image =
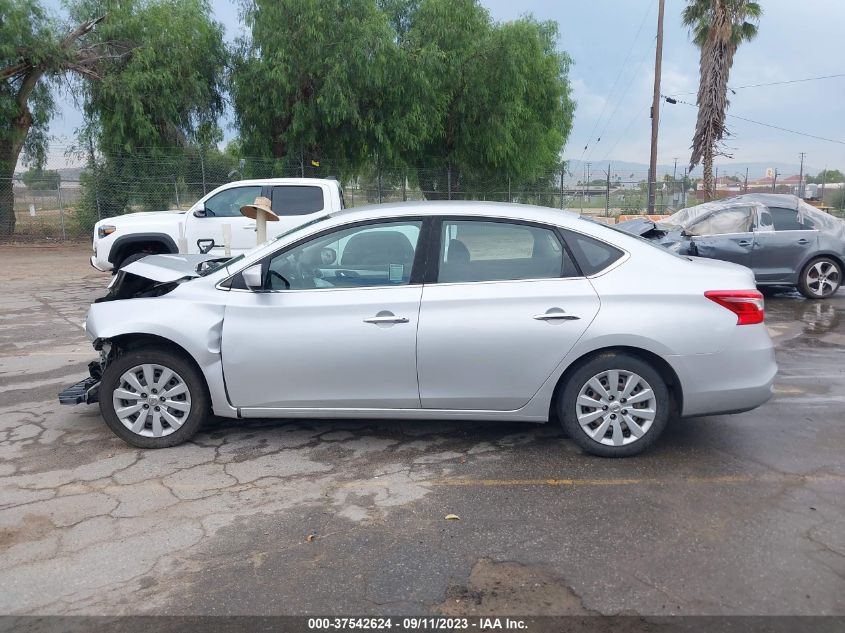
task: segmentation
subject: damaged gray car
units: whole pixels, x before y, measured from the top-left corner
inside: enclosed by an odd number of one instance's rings
[[[845,265],[845,222],[819,210],[793,195],[775,194],[748,194],[683,209],[665,219],[655,222],[645,218],[618,223],[617,228],[656,242],[678,254],[718,259],[743,265],[753,269],[759,287],[793,286],[809,299],[823,299],[832,296],[840,286]]]

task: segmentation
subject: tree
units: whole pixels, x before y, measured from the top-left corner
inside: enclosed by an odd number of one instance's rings
[[[845,176],[839,169],[828,170],[826,169],[821,171],[816,177],[806,176],[806,182],[819,184],[826,183],[837,183],[845,181]]]
[[[750,0],[689,0],[682,14],[683,23],[690,28],[693,41],[700,49],[700,81],[697,100],[698,113],[689,168],[693,169],[699,162],[703,163],[703,179],[705,195],[711,199],[715,196],[715,183],[713,175],[713,158],[718,155],[727,155],[721,145],[722,139],[728,134],[725,124],[726,111],[728,106],[727,93],[728,78],[736,50],[740,43],[751,40],[756,36],[762,9],[758,3]]]
[[[22,178],[23,183],[30,189],[39,190],[54,190],[58,189],[61,180],[60,175],[56,170],[44,170],[39,167],[35,167],[30,169],[23,173]]]
[[[107,17],[90,37],[93,42],[126,42],[131,48],[131,55],[101,60],[96,67],[98,81],[84,79],[76,83],[76,93],[82,103],[87,124],[81,134],[83,141],[93,138],[99,151],[95,178],[91,175],[85,182],[86,187],[98,187],[104,194],[98,196],[100,215],[117,215],[130,208],[167,208],[173,200],[175,189],[196,178],[202,191],[202,168],[207,154],[213,154],[222,135],[217,122],[224,106],[222,97],[224,76],[228,55],[223,39],[223,27],[211,18],[211,9],[207,0],[109,0]],[[79,20],[103,4],[102,0],[72,0],[70,14]],[[96,209],[89,204],[84,208],[83,224],[90,224]],[[200,174],[189,173],[195,166]]]
[[[507,174],[517,183],[532,182],[560,168],[560,153],[571,128],[574,107],[568,82],[569,56],[557,50],[557,23],[536,21],[530,17],[503,24],[494,23],[486,10],[474,0],[421,0],[407,19],[407,32],[398,34],[405,55],[418,63],[407,65],[417,77],[428,74],[421,82],[426,88],[426,115],[435,125],[423,142],[402,147],[401,155],[407,164],[427,167],[417,171],[420,185],[428,198],[447,198],[462,190],[471,190],[478,183]]]
[[[103,40],[92,44],[89,37],[95,26],[102,18],[102,14],[93,13],[73,26],[63,26],[47,12],[38,0],[0,0],[0,236],[11,236],[15,223],[12,177],[19,158],[38,167],[43,165],[46,152],[48,123],[54,111],[54,102],[49,82],[69,73],[97,79],[94,68],[100,61],[112,57],[120,57],[128,51],[123,44]]]
[[[244,19],[252,35],[238,41],[231,78],[231,91],[243,148],[247,155],[274,159],[281,167],[302,166],[329,158],[341,160],[345,171],[358,171],[369,159],[393,160],[396,145],[416,143],[418,138],[426,133],[427,120],[420,114],[425,97],[412,82],[406,84],[402,59],[386,14],[376,6],[375,0],[256,0],[244,3]]]

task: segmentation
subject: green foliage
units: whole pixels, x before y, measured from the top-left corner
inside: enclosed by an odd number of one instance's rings
[[[422,165],[415,178],[428,197],[446,197],[449,183],[453,192],[467,191],[506,172],[518,183],[532,183],[560,165],[560,151],[570,131],[574,108],[567,76],[571,59],[557,51],[557,25],[528,18],[497,25],[476,0],[257,0],[243,4],[251,37],[239,41],[233,66],[231,91],[245,154],[274,159],[277,172],[328,157],[342,160],[336,175],[373,171],[375,165]]]
[[[61,180],[60,175],[56,170],[44,170],[36,167],[28,170],[22,174],[22,181],[29,189],[42,190],[54,190],[58,189]]]
[[[454,174],[442,173],[425,188],[438,190],[444,198],[449,179],[454,190],[471,189],[474,182],[507,172],[515,182],[532,182],[542,172],[554,170],[560,163],[560,152],[571,128],[574,107],[568,82],[569,56],[557,51],[557,24],[550,22],[538,22],[529,17],[503,24],[494,23],[485,9],[473,0],[423,0],[413,16],[404,47],[411,55],[432,60],[432,67],[424,83],[430,85],[427,114],[435,123],[433,132],[417,147],[403,148],[403,158],[410,164],[439,164]]]
[[[359,168],[374,152],[388,156],[396,139],[411,140],[424,126],[414,126],[412,96],[403,92],[400,52],[385,14],[378,10],[373,0],[256,0],[245,5],[245,20],[251,31],[251,38],[239,40],[233,66],[231,90],[244,150],[248,155],[277,159],[279,167],[332,157],[345,159],[350,168]],[[403,102],[397,97],[401,94],[407,99]],[[406,104],[412,112],[402,110]]]
[[[51,79],[61,67],[62,57],[59,44],[58,26],[38,0],[0,0],[0,69],[10,69],[20,65],[23,59],[27,58],[41,69],[38,78],[27,74],[23,68],[18,72],[0,80],[0,163],[0,172],[5,176],[15,168],[19,150],[23,148],[25,161],[38,165],[43,165],[46,150],[47,126],[55,108],[49,87],[37,80],[44,75]]]
[[[107,9],[107,17],[90,36],[94,42],[126,41],[131,49],[128,54],[102,60],[96,68],[101,80],[81,82],[78,87],[88,119],[97,123],[98,145],[105,154],[185,146],[200,138],[206,142],[218,135],[217,120],[223,109],[221,92],[223,73],[227,59],[222,26],[211,19],[210,4],[204,0],[71,0],[69,7],[75,19],[82,20]]]
[[[806,182],[819,184],[826,183],[837,183],[845,181],[845,176],[839,169],[834,169],[830,170],[822,170],[816,177],[806,176]]]
[[[758,30],[758,24],[763,12],[760,3],[750,0],[723,0],[728,12],[732,24],[731,41],[735,47],[744,41],[750,41],[756,37]],[[707,39],[713,19],[714,5],[712,0],[688,0],[688,4],[682,12],[682,23],[689,28],[694,42],[699,48],[703,47]]]
[[[202,162],[198,157],[217,152],[215,144],[223,137],[217,122],[223,110],[222,83],[228,58],[221,25],[212,20],[209,2],[204,0],[111,0],[105,4],[109,15],[91,36],[98,42],[126,42],[130,52],[101,60],[96,69],[99,80],[82,79],[75,84],[88,124],[81,135],[94,137],[100,154],[96,167],[82,185],[109,192],[108,196],[95,194],[86,197],[88,218],[96,199],[102,218],[132,210],[169,209],[176,188],[187,180],[196,186],[192,191],[202,190]],[[69,4],[70,13],[79,20],[103,10],[103,0],[72,0]]]

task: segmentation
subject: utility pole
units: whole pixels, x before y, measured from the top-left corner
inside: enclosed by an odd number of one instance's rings
[[[772,193],[776,193],[776,185],[778,174],[778,169],[776,168],[774,172],[772,187]]]
[[[658,20],[655,61],[655,69],[653,99],[651,109],[651,146],[648,191],[648,213],[654,215],[656,178],[657,154],[661,76],[663,40],[663,27],[665,0],[659,0]]]
[[[826,164],[822,174],[822,181],[821,192],[819,198],[824,206],[824,197],[826,181],[827,166]]]
[[[672,181],[672,203],[675,204],[676,202],[676,182],[677,162],[678,158],[676,157],[674,160],[673,174]]]
[[[605,217],[609,217],[609,209],[610,187],[610,181],[611,167],[609,162],[608,167],[606,174],[607,174],[606,185],[606,196],[605,213]]]
[[[744,193],[748,194],[748,176],[749,170],[747,166],[746,171],[744,185]]]
[[[798,197],[803,200],[804,187],[803,178],[803,165],[805,154],[806,153],[802,152],[798,155],[800,155],[800,167],[799,176]]]

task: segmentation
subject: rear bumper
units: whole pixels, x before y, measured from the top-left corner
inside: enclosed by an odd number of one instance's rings
[[[777,367],[773,345],[764,324],[749,326],[738,326],[734,341],[719,353],[664,357],[675,370],[680,380],[683,391],[683,417],[748,411],[762,405],[771,398]]]

